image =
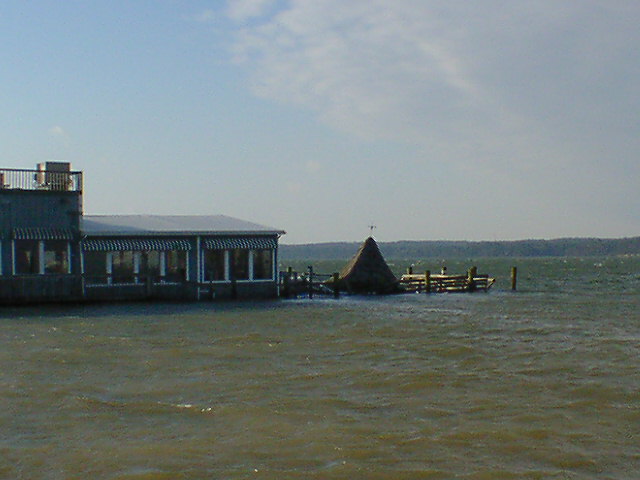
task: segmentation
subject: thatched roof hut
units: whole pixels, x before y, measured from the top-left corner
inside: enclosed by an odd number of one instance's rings
[[[369,236],[361,246],[356,254],[348,263],[339,275],[338,282],[340,290],[352,293],[370,293],[385,294],[398,292],[398,280],[393,273],[385,261],[374,239]]]

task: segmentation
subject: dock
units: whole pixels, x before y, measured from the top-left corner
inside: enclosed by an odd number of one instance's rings
[[[479,291],[487,292],[495,282],[495,278],[491,278],[486,274],[478,274],[474,266],[469,271],[467,275],[431,274],[428,270],[423,274],[416,274],[410,273],[402,275],[399,281],[402,289],[407,292],[426,293],[459,293]]]

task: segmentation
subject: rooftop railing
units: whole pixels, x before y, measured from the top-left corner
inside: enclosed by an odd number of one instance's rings
[[[0,189],[27,190],[62,191],[67,191],[82,192],[83,184],[81,171],[63,171],[36,170],[14,169],[0,168]]]

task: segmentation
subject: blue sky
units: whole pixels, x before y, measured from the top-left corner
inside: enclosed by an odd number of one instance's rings
[[[378,240],[425,239],[489,240],[596,236],[615,237],[640,235],[640,4],[635,0],[543,0],[501,1],[380,0],[90,1],[8,1],[0,4],[0,150],[3,167],[32,168],[42,160],[67,160],[85,173],[85,214],[225,214],[287,230],[284,243],[363,240],[372,221]]]

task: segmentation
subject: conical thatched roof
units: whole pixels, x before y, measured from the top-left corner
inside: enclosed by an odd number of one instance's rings
[[[348,263],[339,275],[339,289],[355,293],[393,293],[398,291],[398,280],[393,273],[385,261],[374,239],[369,236],[361,246],[356,254]]]

